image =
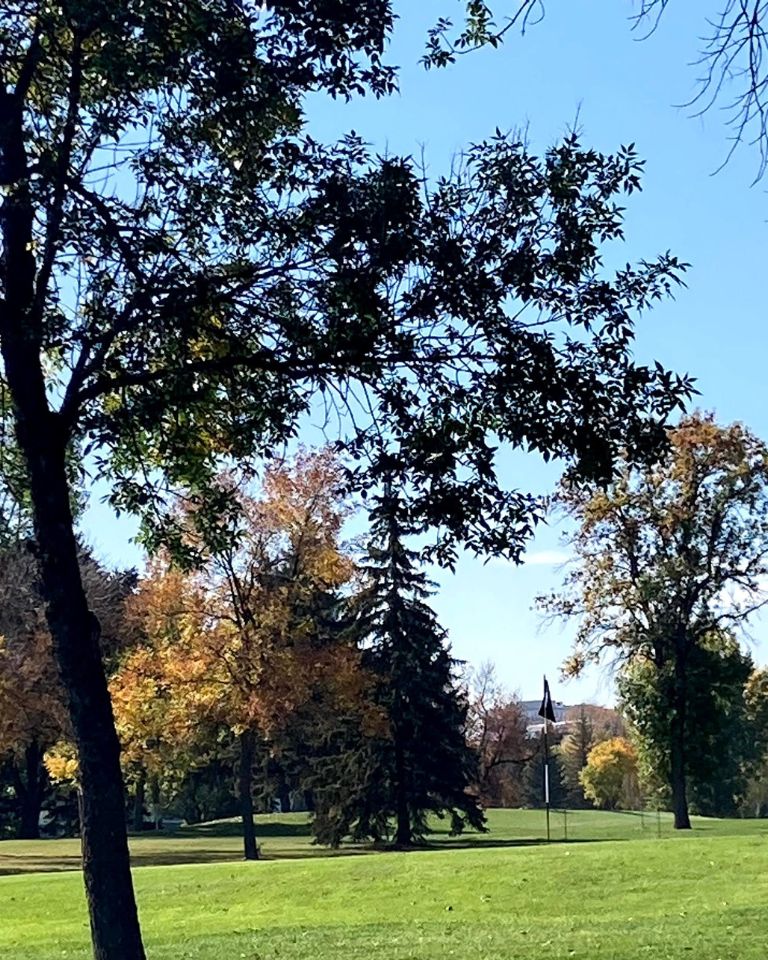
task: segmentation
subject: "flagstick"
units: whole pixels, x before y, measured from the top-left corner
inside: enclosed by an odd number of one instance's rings
[[[545,800],[546,820],[547,842],[549,843],[551,839],[550,826],[550,793],[549,770],[548,731],[548,720],[545,715],[544,720],[544,784]],[[544,679],[546,686],[546,675]]]

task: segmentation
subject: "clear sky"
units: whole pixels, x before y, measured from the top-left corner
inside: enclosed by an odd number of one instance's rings
[[[317,99],[310,106],[311,127],[315,136],[330,139],[354,129],[383,153],[425,153],[430,169],[439,174],[460,149],[500,129],[526,129],[532,146],[541,150],[565,133],[578,116],[585,144],[609,151],[633,141],[647,163],[643,192],[630,200],[626,221],[626,243],[610,252],[622,261],[651,257],[668,249],[691,264],[687,289],[640,320],[637,349],[639,359],[657,358],[670,368],[697,376],[701,407],[716,412],[721,421],[741,420],[763,437],[768,437],[768,412],[764,409],[766,296],[765,292],[768,203],[764,186],[750,186],[758,160],[746,146],[716,175],[729,146],[721,110],[693,120],[690,109],[678,107],[695,93],[697,39],[705,30],[705,16],[713,4],[681,0],[671,6],[657,33],[641,43],[630,29],[631,0],[595,0],[547,5],[547,17],[523,36],[511,34],[502,48],[473,53],[446,70],[426,72],[418,65],[426,30],[448,7],[460,14],[460,0],[400,0],[401,18],[388,59],[401,66],[400,95],[380,102],[369,98],[346,104]],[[544,527],[532,543],[527,563],[518,568],[497,560],[462,559],[455,576],[439,572],[441,588],[434,605],[450,633],[455,654],[470,661],[495,660],[501,680],[528,699],[539,695],[543,671],[554,679],[569,646],[569,630],[542,624],[532,607],[534,597],[558,583],[559,533]],[[130,542],[133,524],[114,520],[105,506],[95,503],[85,520],[86,535],[107,559],[136,564],[141,555]],[[510,456],[508,483],[545,493],[556,481],[556,471],[530,456]],[[578,682],[552,684],[557,699],[609,702],[613,691],[609,673],[596,671]],[[768,624],[757,623],[753,653],[759,662],[768,661]],[[513,0],[496,0],[500,9],[513,6]]]

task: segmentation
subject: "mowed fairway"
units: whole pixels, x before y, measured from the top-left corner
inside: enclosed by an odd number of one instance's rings
[[[569,816],[574,834],[591,832],[597,839],[547,846],[525,844],[523,835],[540,814],[498,811],[491,816],[492,833],[477,846],[343,857],[299,857],[305,839],[292,819],[286,823],[293,831],[289,859],[254,863],[231,862],[139,867],[135,877],[150,958],[199,958],[203,960],[296,960],[350,958],[416,960],[455,956],[489,960],[500,958],[695,958],[699,960],[764,960],[768,933],[768,831],[762,822],[699,821],[693,835],[656,838],[646,821],[644,830],[633,826],[637,818],[591,813]],[[86,915],[78,873],[62,872],[0,877],[0,955],[21,960],[89,957]],[[168,838],[166,846],[190,844],[191,837]],[[626,840],[602,839],[623,827]]]

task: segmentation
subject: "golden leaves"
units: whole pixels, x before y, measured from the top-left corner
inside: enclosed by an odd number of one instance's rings
[[[129,608],[130,618],[143,630],[148,642],[125,659],[111,686],[118,729],[127,759],[138,758],[151,742],[157,752],[162,744],[192,744],[201,724],[221,725],[236,733],[250,728],[269,738],[291,713],[309,701],[320,687],[341,705],[350,705],[359,698],[364,682],[357,651],[328,634],[327,620],[334,593],[351,578],[355,566],[339,540],[349,509],[343,497],[341,466],[329,450],[312,453],[301,450],[293,461],[270,466],[258,493],[238,488],[232,476],[221,477],[236,493],[241,509],[237,543],[208,559],[200,570],[187,573],[174,568],[164,556],[153,558]]]

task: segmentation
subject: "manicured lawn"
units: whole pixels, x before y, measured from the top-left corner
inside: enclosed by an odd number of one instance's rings
[[[588,812],[570,817],[569,832],[593,833],[594,841],[544,846],[524,843],[530,811],[493,812],[491,836],[478,847],[360,856],[244,863],[238,862],[139,868],[135,876],[150,960],[310,960],[436,960],[452,956],[480,960],[556,960],[575,957],[584,960],[638,960],[644,958],[712,960],[764,960],[768,939],[768,824],[742,821],[702,821],[692,835],[657,838],[646,821],[645,838],[632,817]],[[22,960],[87,959],[87,923],[79,875],[69,872],[0,877],[0,956]],[[295,831],[272,837],[274,848],[294,857],[308,846],[295,818],[275,824]],[[195,840],[208,853],[229,837],[204,837]],[[153,844],[187,844],[192,851],[192,838],[152,838]],[[620,831],[634,841],[603,839]]]
[[[221,821],[182,830],[172,835],[148,833],[130,838],[134,866],[227,862],[240,859],[242,848],[238,821]],[[569,841],[652,838],[672,835],[671,816],[667,814],[610,813],[589,810],[568,812],[566,819],[560,810],[551,813],[551,835],[554,841],[563,841],[566,827]],[[488,816],[489,830],[487,834],[469,834],[456,838],[450,837],[438,821],[428,844],[438,849],[448,845],[456,848],[519,845],[541,842],[545,836],[545,814],[538,810],[490,810]],[[371,853],[366,847],[347,845],[337,852],[313,845],[305,813],[257,817],[257,832],[264,856],[268,859],[289,859]],[[80,863],[79,840],[45,840],[41,841],[0,841],[0,875],[39,871],[78,870]],[[768,822],[697,819],[696,833],[738,834],[755,833],[768,835]]]

